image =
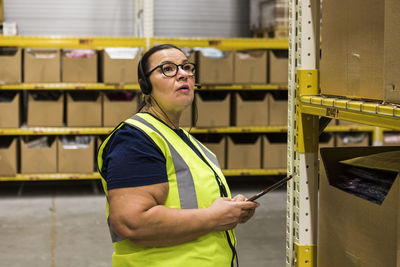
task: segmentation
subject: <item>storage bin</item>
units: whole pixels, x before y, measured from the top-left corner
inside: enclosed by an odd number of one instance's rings
[[[57,171],[57,144],[55,136],[24,136],[21,140],[21,174],[33,174],[56,173]]]
[[[56,49],[34,49],[28,48],[24,50],[24,83],[56,83],[61,81],[60,60],[60,51]]]

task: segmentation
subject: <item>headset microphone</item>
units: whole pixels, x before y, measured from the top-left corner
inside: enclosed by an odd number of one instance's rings
[[[202,87],[203,86],[199,83],[194,85],[198,88],[196,89],[201,89]]]

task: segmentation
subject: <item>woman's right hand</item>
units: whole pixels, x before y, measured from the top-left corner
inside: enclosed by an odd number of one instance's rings
[[[235,228],[240,221],[244,214],[248,213],[249,210],[253,210],[259,206],[259,204],[255,202],[247,201],[236,201],[232,199],[228,198],[217,198],[208,209],[210,213],[210,218],[214,225],[214,230],[224,231],[229,230]]]

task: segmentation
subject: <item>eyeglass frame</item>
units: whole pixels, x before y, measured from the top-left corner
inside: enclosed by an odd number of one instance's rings
[[[147,76],[145,77],[149,77],[156,69],[160,68],[163,74],[164,75],[171,78],[176,76],[178,74],[179,68],[179,67],[184,71],[186,72],[183,68],[184,65],[189,64],[193,65],[195,71],[193,72],[196,72],[196,64],[191,62],[186,62],[182,64],[176,64],[172,62],[165,62],[155,67],[145,75]],[[162,67],[167,64],[172,64],[176,66],[176,73],[172,76],[167,76],[164,72]],[[194,73],[193,74],[194,76]]]

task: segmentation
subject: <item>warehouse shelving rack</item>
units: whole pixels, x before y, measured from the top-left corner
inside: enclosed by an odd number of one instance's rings
[[[0,182],[3,181],[47,181],[70,180],[96,180],[101,178],[99,173],[95,172],[96,173],[82,174],[71,173],[71,174],[66,173],[61,174],[57,173],[53,174],[18,174],[14,177],[0,177]],[[233,177],[246,176],[269,176],[286,175],[286,169],[227,169],[222,171],[225,176]]]
[[[321,130],[319,124],[327,118],[343,120],[371,125],[376,145],[382,138],[382,133],[387,130],[400,130],[400,105],[383,104],[378,102],[367,102],[343,98],[326,97],[319,95],[319,73],[320,37],[319,33],[320,15],[320,0],[290,0],[289,15],[290,19],[289,26],[289,59],[288,104],[289,108],[288,119],[288,155],[287,174],[294,174],[294,179],[288,182],[287,193],[286,256],[286,266],[317,266],[317,237],[318,203],[318,177],[319,173],[318,154],[318,138]]]
[[[118,37],[72,37],[50,36],[46,37],[34,36],[0,36],[0,46],[15,46],[23,48],[54,48],[61,49],[65,48],[84,49],[102,49],[108,47],[140,47],[145,50],[158,43],[172,43],[184,47],[192,47],[201,46],[214,47],[223,50],[233,49],[237,50],[246,49],[288,49],[288,40],[268,39],[238,38],[161,38],[150,37],[142,38]],[[24,83],[20,84],[0,84],[0,90],[115,90],[139,90],[139,84],[114,84],[92,83]],[[0,129],[0,135],[16,136],[33,135],[105,135],[111,132],[113,128],[103,127],[83,127],[77,128],[73,127],[23,127],[14,129]],[[23,181],[46,180],[83,180],[100,179],[99,174],[95,173],[91,174],[36,174],[30,175],[18,174],[14,177],[0,177],[0,181]],[[286,127],[265,126],[267,127],[233,127],[211,128],[191,128],[191,134],[218,133],[222,134],[239,133],[267,133],[286,132]],[[287,85],[267,84],[255,85],[204,85],[201,90],[226,90],[230,91],[253,90],[287,90]],[[270,176],[283,175],[287,173],[285,169],[228,169],[223,171],[226,176]]]

